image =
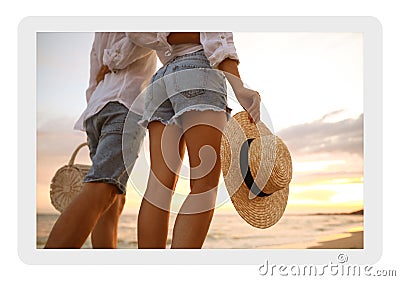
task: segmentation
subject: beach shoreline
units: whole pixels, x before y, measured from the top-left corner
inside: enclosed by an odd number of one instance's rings
[[[231,214],[217,214],[214,218],[205,242],[203,246],[204,249],[363,249],[363,216],[353,215],[314,215],[284,216],[280,222],[268,229],[258,229],[250,226],[243,221],[236,212]],[[129,249],[133,249],[137,248],[137,234],[136,223],[137,215],[124,214],[121,218],[119,223],[118,238],[118,248]],[[58,217],[58,214],[37,214],[37,248],[43,248],[52,227]],[[174,216],[172,216],[169,227],[168,240],[170,242],[172,236]],[[91,248],[90,237],[83,248]],[[304,229],[304,225],[310,226]]]

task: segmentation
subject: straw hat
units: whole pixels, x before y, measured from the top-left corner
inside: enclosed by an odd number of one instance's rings
[[[233,204],[238,213],[246,222],[255,227],[260,228],[267,228],[275,224],[282,216],[286,207],[289,191],[289,186],[292,176],[292,163],[289,151],[281,139],[271,133],[264,123],[260,122],[256,124],[250,122],[247,112],[243,111],[234,115],[225,127],[221,145],[221,163],[225,184]]]
[[[77,154],[81,148],[87,145],[87,143],[83,143],[76,148],[72,155],[70,160],[68,164],[58,169],[52,180],[50,187],[50,197],[52,205],[59,211],[62,213],[67,207],[70,203],[80,192],[83,186],[83,179],[90,169],[90,165],[74,164],[74,162]]]

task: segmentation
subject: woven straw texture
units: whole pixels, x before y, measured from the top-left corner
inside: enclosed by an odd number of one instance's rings
[[[292,163],[289,151],[286,146],[280,138],[272,134],[262,122],[255,124],[250,122],[246,112],[242,111],[233,116],[225,128],[221,144],[221,163],[225,184],[233,204],[238,213],[246,222],[255,227],[260,228],[266,228],[275,224],[282,216],[286,207],[289,193],[289,186],[292,176]],[[249,163],[250,171],[255,183],[263,192],[271,195],[263,197],[254,196],[244,182],[240,167],[240,150],[242,146],[248,139],[254,139],[250,145],[249,152]]]
[[[87,143],[83,143],[76,148],[72,155],[70,160],[68,164],[58,169],[53,178],[50,187],[50,196],[51,202],[55,209],[62,213],[66,209],[70,203],[80,192],[83,186],[83,179],[90,169],[90,165],[74,164],[75,159],[77,154],[81,148],[87,145]]]

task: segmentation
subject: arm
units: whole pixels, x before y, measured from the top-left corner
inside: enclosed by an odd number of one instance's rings
[[[103,56],[103,64],[97,73],[96,78],[97,85],[103,80],[106,74],[112,71],[120,70],[125,68],[136,61],[148,55],[151,51],[150,49],[144,48],[136,45],[132,42],[126,36],[119,41],[114,44],[110,49],[105,49]]]
[[[225,75],[231,85],[237,99],[242,106],[249,114],[252,121],[257,122],[260,120],[260,101],[261,103],[260,95],[255,91],[244,87],[243,83],[240,77],[238,66],[239,60],[233,40],[233,35],[231,32],[213,33],[209,33],[205,32],[200,34],[200,39],[205,51],[205,53],[210,62],[211,66],[225,72]]]
[[[143,47],[159,51],[162,50],[168,51],[172,52],[172,47],[168,42],[167,38],[169,34],[168,32],[127,32],[126,34],[128,39],[137,45]]]
[[[106,74],[111,72],[111,71],[108,67],[107,65],[102,65],[96,76],[96,85],[98,85],[104,78]]]
[[[133,43],[128,37],[124,37],[119,41],[114,44],[110,49],[105,49],[103,57],[103,64],[108,67],[108,69],[112,71],[124,69],[125,68],[136,61],[148,55],[153,51],[147,48],[144,48]]]
[[[226,76],[228,80],[231,85],[236,97],[243,108],[247,111],[251,118],[252,122],[258,122],[260,119],[260,104],[261,100],[260,96],[258,92],[244,87],[242,80],[241,81],[238,66],[238,61],[226,58],[218,65],[218,69],[224,71]]]
[[[218,65],[227,58],[237,61],[239,64],[239,60],[233,40],[233,34],[230,32],[200,32],[200,41],[203,46],[204,50],[206,56],[210,62],[210,64],[213,68],[218,69]]]

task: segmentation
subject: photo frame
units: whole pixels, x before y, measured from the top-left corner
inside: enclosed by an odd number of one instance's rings
[[[382,30],[379,22],[374,17],[224,17],[223,21],[215,17],[27,17],[20,22],[18,34],[18,182],[18,250],[21,260],[28,264],[250,264],[263,264],[266,258],[276,264],[294,264],[298,263],[317,264],[337,261],[339,255],[345,254],[351,263],[370,264],[378,260],[382,251],[382,96]],[[236,32],[338,32],[363,33],[363,65],[364,153],[364,249],[228,249],[176,250],[149,250],[127,249],[105,250],[53,250],[37,249],[36,244],[36,119],[37,113],[36,106],[36,38],[38,32],[92,32],[99,31],[168,31],[172,30],[187,31],[195,30],[214,31],[224,30]]]

